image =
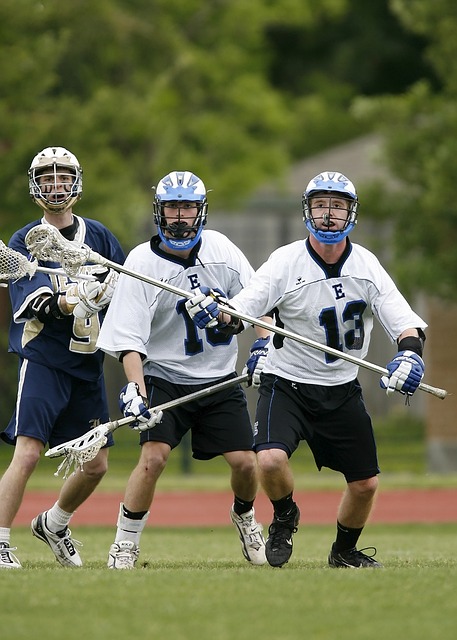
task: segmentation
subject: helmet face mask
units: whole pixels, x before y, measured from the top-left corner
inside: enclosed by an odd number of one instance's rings
[[[302,201],[303,217],[306,227],[319,242],[326,244],[335,244],[344,239],[353,229],[357,221],[358,198],[354,185],[348,178],[341,173],[327,171],[318,175],[310,181],[303,194]],[[338,221],[344,220],[341,229]],[[341,215],[337,213],[341,209]]]
[[[82,169],[76,157],[63,147],[47,147],[35,156],[28,171],[29,183],[29,193],[34,202],[46,211],[57,214],[62,214],[69,210],[82,197]]]
[[[158,228],[158,232],[162,241],[168,248],[179,251],[191,249],[198,243],[204,226],[207,220],[207,210],[206,189],[202,181],[195,175],[190,172],[183,172],[175,171],[162,178],[155,189],[155,195],[153,203],[154,220]]]

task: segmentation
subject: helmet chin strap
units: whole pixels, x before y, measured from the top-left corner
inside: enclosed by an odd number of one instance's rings
[[[198,242],[202,233],[203,227],[200,227],[192,238],[180,236],[176,236],[168,237],[165,234],[163,229],[159,226],[158,231],[160,237],[163,243],[169,248],[175,250],[185,250],[192,249]]]

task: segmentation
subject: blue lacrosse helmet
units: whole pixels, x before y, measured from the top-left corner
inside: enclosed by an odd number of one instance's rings
[[[153,203],[153,209],[154,221],[157,225],[160,238],[167,247],[176,250],[187,250],[193,248],[199,241],[203,228],[207,221],[207,202],[205,185],[199,177],[188,171],[173,171],[160,180],[155,189],[155,195]],[[181,220],[181,212],[187,209],[196,207],[197,213],[191,225],[188,219]],[[169,224],[163,210],[165,206],[177,209],[177,213],[173,222]]]
[[[334,244],[340,242],[350,233],[357,223],[358,197],[353,183],[344,175],[335,171],[324,171],[312,179],[307,186],[302,197],[302,201],[303,219],[307,228],[314,237],[320,242],[327,244]],[[312,214],[311,199],[321,195],[327,197],[334,197],[342,198],[348,201],[347,217],[344,225],[341,230],[333,231],[318,228]]]

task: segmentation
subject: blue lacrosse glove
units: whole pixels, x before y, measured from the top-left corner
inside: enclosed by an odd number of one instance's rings
[[[140,393],[138,384],[134,382],[130,382],[122,388],[119,398],[119,406],[121,411],[125,417],[136,417],[137,419],[130,424],[131,428],[142,431],[146,430],[161,422],[163,414],[162,411],[155,412],[154,410],[149,408],[147,398],[143,397]]]
[[[398,353],[386,367],[390,375],[385,375],[381,377],[380,384],[381,388],[385,389],[388,395],[396,391],[407,395],[411,395],[415,392],[421,381],[424,375],[425,366],[421,357],[413,351],[405,350]]]
[[[202,329],[216,327],[218,322],[219,309],[217,299],[217,293],[207,287],[201,287],[200,289],[196,289],[196,294],[191,298],[186,301],[185,306],[190,317],[198,327]]]
[[[243,371],[243,374],[247,373],[249,377],[247,382],[247,386],[253,386],[254,388],[258,388],[260,384],[260,376],[264,368],[268,352],[268,348],[270,340],[270,336],[265,338],[258,338],[253,344],[250,350],[250,356]]]

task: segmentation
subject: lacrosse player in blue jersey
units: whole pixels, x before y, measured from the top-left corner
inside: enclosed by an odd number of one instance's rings
[[[46,444],[51,447],[81,435],[97,424],[109,420],[102,366],[104,355],[95,345],[105,310],[111,299],[117,278],[116,272],[94,265],[83,268],[93,279],[79,280],[64,276],[37,272],[32,278],[23,277],[9,285],[13,317],[9,337],[9,351],[17,354],[19,359],[18,391],[14,414],[5,430],[0,435],[4,441],[15,446],[13,458],[0,481],[0,568],[21,568],[20,562],[14,554],[10,542],[11,527],[20,506],[27,483],[37,464]],[[28,224],[13,235],[9,243],[11,248],[29,257],[24,238],[32,227],[41,223],[54,225],[67,240],[86,244],[110,260],[122,264],[125,258],[122,248],[113,234],[99,222],[74,215],[72,208],[82,195],[82,169],[76,157],[63,147],[48,147],[35,156],[28,172],[31,199],[44,211],[42,219]],[[32,534],[49,545],[61,565],[77,568],[83,564],[67,525],[75,510],[90,496],[107,470],[108,449],[104,447],[94,459],[68,478],[62,487],[57,502],[48,510],[34,518],[31,524]],[[57,263],[45,263],[44,267],[59,268]]]
[[[253,451],[253,433],[244,392],[238,385],[205,398],[156,414],[148,408],[186,395],[236,376],[237,342],[230,327],[198,331],[186,312],[185,301],[173,293],[121,274],[98,340],[98,347],[122,361],[128,383],[120,393],[120,406],[125,416],[138,416],[141,450],[139,462],[130,476],[120,508],[115,539],[109,551],[108,567],[112,569],[133,569],[139,555],[140,537],[146,523],[158,479],[166,465],[170,453],[190,430],[193,455],[196,459],[207,460],[222,455],[230,467],[234,501],[229,515],[238,532],[244,556],[251,564],[260,565],[266,562],[262,527],[255,519],[254,503],[258,482],[256,457]],[[253,271],[245,256],[227,237],[216,231],[204,229],[207,219],[207,202],[205,185],[197,176],[187,171],[173,171],[158,182],[153,205],[158,234],[133,249],[127,257],[125,267],[152,277],[159,275],[166,282],[185,290],[190,290],[213,283],[226,295],[235,295],[248,283]]]
[[[268,343],[259,345],[248,362],[248,368],[260,384],[256,418],[255,449],[257,453],[261,483],[273,506],[273,517],[266,546],[266,557],[271,566],[280,567],[288,561],[292,552],[292,539],[299,523],[299,509],[293,498],[294,484],[289,459],[302,440],[307,441],[319,470],[324,466],[343,473],[347,484],[337,515],[337,535],[328,557],[330,567],[376,568],[382,565],[356,546],[371,511],[378,485],[378,465],[376,447],[370,418],[366,410],[357,376],[358,365],[276,334]],[[374,255],[347,238],[357,221],[358,198],[353,183],[339,172],[326,171],[309,181],[302,198],[303,218],[310,237],[277,249],[259,269],[246,288],[229,300],[236,310],[252,317],[257,317],[274,308],[277,326],[362,359],[367,353],[375,315],[392,341],[398,345],[398,352],[387,366],[388,375],[381,377],[381,385],[389,394],[397,391],[409,397],[416,390],[424,374],[422,354],[426,324],[411,308]],[[217,326],[219,313],[214,297],[205,290],[187,303],[188,311],[199,327]],[[220,319],[225,323],[232,320],[223,313]]]

